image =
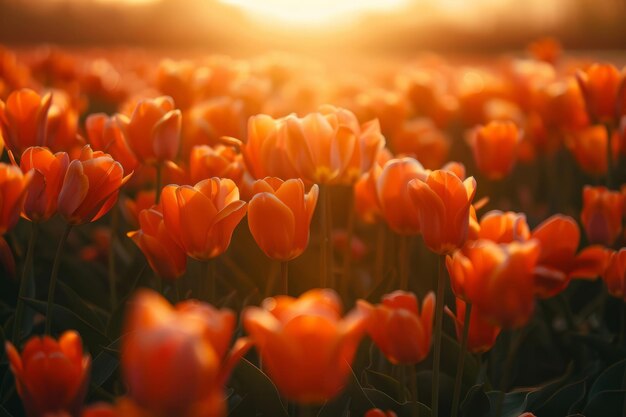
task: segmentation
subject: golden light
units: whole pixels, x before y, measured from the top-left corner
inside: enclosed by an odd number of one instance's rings
[[[234,5],[239,7],[255,19],[275,22],[290,25],[324,26],[352,20],[370,12],[382,12],[396,10],[406,4],[409,0],[287,0],[220,0],[224,3]]]

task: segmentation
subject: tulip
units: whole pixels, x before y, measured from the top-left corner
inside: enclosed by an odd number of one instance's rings
[[[444,132],[438,129],[430,119],[424,118],[420,118],[405,122],[401,126],[393,135],[390,139],[390,145],[396,154],[400,154],[413,156],[417,159],[428,169],[436,169],[442,166],[447,160],[451,145],[451,140]]]
[[[602,274],[602,278],[606,285],[609,294],[614,297],[623,299],[626,303],[626,248],[623,248],[618,251],[611,254],[606,269]]]
[[[618,97],[622,76],[618,70],[611,64],[596,64],[591,65],[587,70],[577,72],[576,77],[584,98],[588,115],[594,122],[601,123],[615,123],[618,115],[617,113]]]
[[[180,277],[186,270],[186,253],[178,244],[170,234],[164,223],[162,214],[156,206],[152,208],[142,210],[139,215],[139,230],[127,233],[127,236],[133,240],[145,255],[151,268],[161,277],[167,279],[174,279]]]
[[[341,303],[337,294],[329,289],[315,289],[306,292],[296,299],[288,296],[281,296],[265,299],[261,307],[247,307],[243,313],[243,324],[260,353],[267,372],[282,394],[289,399],[302,403],[321,403],[337,395],[344,386],[351,371],[350,365],[363,333],[365,325],[365,316],[360,310],[353,310],[341,318]]]
[[[306,195],[304,184],[301,179],[292,179],[284,182],[276,177],[269,177],[254,182],[253,189],[254,196],[250,201],[248,207],[248,222],[251,233],[258,245],[269,258],[281,261],[288,261],[301,255],[308,244],[311,219],[317,202],[318,194],[318,188],[315,184]]]
[[[198,146],[194,146],[191,151],[189,159],[189,171],[190,183],[194,184],[205,179],[216,177],[232,179],[235,183],[239,183],[243,175],[243,167],[240,155],[231,147],[217,144],[214,148],[206,145]]]
[[[383,296],[381,305],[373,306],[365,301],[359,299],[358,306],[367,316],[367,331],[374,342],[392,364],[415,364],[420,362],[428,356],[431,345],[433,321],[435,306],[435,296],[433,292],[428,293],[423,301],[421,312],[417,298],[413,293],[402,291],[396,291],[390,294]]]
[[[31,146],[46,146],[47,142],[47,125],[48,113],[52,102],[52,98],[51,94],[47,94],[43,97],[31,90],[27,89],[23,89],[12,92],[5,103],[0,100],[0,134],[7,149],[17,155],[21,155],[25,149]]]
[[[476,189],[476,182],[472,176],[463,181],[452,172],[437,170],[429,174],[425,182],[419,179],[411,180],[408,184],[408,192],[418,214],[422,235],[427,247],[432,251],[438,254],[448,253],[462,246],[467,238],[470,216],[470,208]]]
[[[135,404],[152,415],[191,417],[212,417],[225,416],[226,406],[223,395],[223,386],[237,360],[244,354],[250,345],[241,338],[229,353],[229,348],[236,321],[234,313],[226,309],[218,310],[210,305],[193,300],[184,301],[173,307],[161,296],[153,291],[141,290],[130,302],[126,318],[125,333],[121,350],[121,361],[124,380],[128,386],[128,395]]]
[[[241,150],[245,163],[247,169],[256,180],[268,176],[274,176],[285,179],[299,177],[287,154],[286,141],[286,118],[274,119],[268,115],[260,114],[249,118],[247,132],[247,140],[241,146]]]
[[[213,178],[201,181],[194,186],[167,185],[163,190],[162,201],[163,219],[170,234],[191,258],[203,261],[216,257],[225,252],[229,245],[234,229],[246,213],[246,203],[240,200],[238,188],[231,179]]]
[[[496,243],[510,243],[516,241],[524,241],[530,239],[530,230],[526,221],[526,217],[524,213],[504,212],[494,210],[485,214],[481,219],[479,225],[478,239],[485,239],[490,240]]]
[[[124,171],[120,163],[114,160],[111,156],[100,151],[94,151],[87,145],[82,149],[78,158],[71,161],[69,165],[58,196],[58,211],[65,220],[71,225],[76,225],[97,220],[108,212],[113,206],[117,200],[119,190],[130,178],[130,174],[125,177],[123,175]]]
[[[48,220],[56,213],[58,196],[60,192],[69,163],[69,157],[65,152],[61,152],[54,154],[46,148],[36,147],[29,147],[22,155],[20,162],[20,168],[25,174],[32,170],[32,181],[27,194],[23,209],[23,213],[26,218],[32,221],[36,222]]]
[[[535,273],[536,287],[538,295],[543,298],[554,296],[565,289],[572,278],[594,278],[600,275],[605,268],[608,260],[608,251],[599,246],[592,246],[585,249],[577,255],[580,238],[580,230],[575,221],[570,216],[554,215],[544,221],[532,231],[531,237],[540,243],[540,252]]]
[[[30,173],[23,174],[21,170],[16,166],[0,163],[0,237],[14,226],[19,218],[32,178],[34,174]]]
[[[142,190],[137,193],[134,198],[125,198],[121,206],[124,217],[131,226],[135,228],[139,227],[139,215],[142,210],[151,208],[156,202],[156,195],[155,190]]]
[[[538,242],[533,240],[519,243],[499,244],[486,240],[478,240],[466,244],[462,249],[447,257],[446,263],[454,291],[457,296],[472,303],[474,309],[492,324],[507,328],[521,327],[527,322],[533,312],[535,288],[534,273],[540,249]]]
[[[119,114],[110,117],[102,113],[88,115],[85,125],[88,140],[93,149],[102,151],[111,155],[114,159],[122,164],[125,172],[132,172],[137,168],[138,162],[130,147],[126,138],[125,131],[129,123],[129,119],[125,115]]]
[[[166,95],[155,99],[146,99],[139,102],[135,108],[126,129],[128,142],[136,157],[143,163],[153,163],[160,164],[174,159],[178,152],[180,141],[181,121],[182,115],[180,110],[175,110],[173,100]]]
[[[566,144],[581,169],[588,174],[599,177],[606,175],[608,168],[607,154],[606,150],[608,145],[607,134],[606,129],[600,125],[595,125],[574,132],[567,136]],[[618,144],[616,135],[611,141],[611,145],[614,149],[613,155],[617,155],[616,145]]]
[[[534,59],[546,62],[554,65],[562,53],[562,47],[559,41],[551,37],[547,37],[536,40],[527,46],[527,51]]]
[[[89,355],[83,355],[82,343],[79,334],[73,331],[66,331],[57,341],[47,336],[43,337],[33,337],[26,344],[21,355],[11,343],[6,342],[6,351],[10,364],[11,371],[15,377],[17,391],[22,400],[26,413],[30,417],[39,417],[48,414],[65,412],[71,415],[76,415],[80,409],[87,392],[91,360]]]
[[[622,227],[622,218],[624,207],[624,195],[616,191],[612,191],[604,187],[600,187],[585,186],[583,189],[583,208],[581,212],[581,220],[588,239],[591,244],[596,243],[611,247],[621,233]]]
[[[402,235],[412,235],[420,233],[419,215],[415,206],[409,197],[408,184],[412,179],[426,180],[428,173],[416,159],[405,157],[407,158],[395,159],[391,160],[386,163],[377,181],[377,193],[382,214],[390,228],[395,232]]]
[[[467,348],[469,352],[476,354],[484,353],[493,347],[499,334],[501,329],[484,318],[480,314],[476,309],[472,309],[470,316],[470,320],[467,343]],[[446,313],[454,320],[456,334],[459,341],[461,341],[463,336],[466,308],[466,303],[458,297],[456,300],[456,315],[447,307],[445,309]]]
[[[383,147],[385,142],[376,119],[360,126],[355,114],[347,110],[330,106],[322,106],[318,112],[309,114],[302,118],[288,116],[285,121],[286,125],[286,148],[291,162],[303,179],[314,183],[327,184],[353,184],[365,172],[369,170],[376,160],[378,153]]]
[[[513,122],[494,121],[484,126],[481,126],[474,130],[469,142],[473,151],[474,159],[479,170],[482,173],[489,179],[494,180],[499,180],[507,176],[512,170],[517,157],[517,149],[521,139],[521,135],[517,126]]]
[[[376,184],[382,170],[381,166],[374,165],[371,170],[362,175],[360,179],[354,184],[354,209],[359,219],[365,223],[370,224],[376,224],[382,217],[377,192]]]

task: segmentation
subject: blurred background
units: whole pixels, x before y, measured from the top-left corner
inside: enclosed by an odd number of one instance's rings
[[[409,55],[426,50],[465,53],[497,52],[520,49],[532,39],[547,35],[557,37],[568,50],[623,49],[626,45],[626,2],[622,0],[408,0],[223,0],[0,0],[0,42],[14,46],[46,42],[69,46],[124,46],[151,47],[176,51],[182,48],[244,56],[278,49],[291,52],[326,53],[333,54],[349,48],[351,52],[401,55]]]

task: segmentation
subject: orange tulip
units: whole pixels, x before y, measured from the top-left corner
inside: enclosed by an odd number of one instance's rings
[[[585,172],[598,178],[607,174],[607,133],[605,127],[600,125],[595,125],[573,132],[567,136],[565,142],[580,168]],[[617,149],[618,142],[618,138],[615,134],[611,141],[611,145],[613,148],[613,155],[617,155],[619,149]]]
[[[581,212],[581,220],[588,239],[590,243],[596,243],[608,246],[612,246],[621,232],[622,228],[622,219],[624,207],[624,195],[616,191],[611,191],[604,187],[599,187],[585,186],[583,190],[583,208]]]
[[[132,114],[126,130],[129,145],[139,160],[144,163],[160,163],[172,160],[176,157],[179,149],[182,113],[174,108],[174,103],[171,97],[163,96],[155,99],[146,99],[139,102]]]
[[[189,171],[190,183],[194,184],[205,179],[216,177],[232,179],[237,184],[241,181],[243,174],[243,166],[241,156],[231,146],[218,145],[211,147],[206,145],[198,146],[194,146],[191,151],[189,159]]]
[[[124,177],[122,165],[109,155],[99,151],[93,151],[88,144],[82,149],[78,159],[72,160],[69,165],[58,196],[58,211],[67,222],[74,225],[95,221],[107,213],[113,206],[117,200],[119,190],[130,178],[130,174]]]
[[[606,285],[609,294],[614,297],[623,299],[626,303],[626,248],[623,248],[618,251],[611,254],[607,267],[602,276],[602,278]]]
[[[430,119],[422,118],[408,121],[403,123],[394,133],[390,140],[390,146],[396,154],[400,154],[413,156],[417,159],[428,169],[436,169],[442,166],[447,159],[451,145],[450,138],[442,131],[438,129]]]
[[[125,198],[121,206],[124,217],[129,224],[134,228],[139,228],[139,215],[142,210],[151,208],[156,203],[156,193],[154,189],[150,190],[142,190],[137,193],[134,198]]]
[[[470,206],[476,191],[476,181],[471,177],[462,182],[454,173],[442,170],[437,170],[430,173],[425,181],[418,179],[411,180],[408,184],[408,192],[418,214],[422,235],[427,247],[432,251],[439,254],[448,253],[463,245],[467,238],[470,216]]]
[[[538,242],[533,240],[521,243],[497,244],[488,240],[478,240],[466,244],[462,249],[447,257],[446,263],[454,292],[459,297],[472,303],[474,309],[492,324],[507,328],[523,326],[528,320],[534,309],[534,296],[535,292],[534,273],[540,249]]]
[[[501,330],[500,326],[494,325],[484,318],[480,314],[476,309],[472,309],[470,319],[467,343],[467,348],[469,352],[476,354],[484,353],[493,347]],[[466,302],[456,297],[456,316],[446,305],[445,311],[454,321],[457,338],[460,342],[463,336],[466,308]]]
[[[321,403],[338,394],[345,384],[351,371],[350,365],[365,328],[365,315],[356,309],[341,318],[341,303],[337,294],[329,289],[315,289],[306,292],[296,299],[288,296],[281,296],[265,299],[261,308],[249,307],[243,311],[243,324],[260,353],[268,373],[282,394],[289,399],[302,403]]]
[[[478,233],[478,239],[487,239],[497,243],[510,243],[516,241],[524,241],[530,239],[530,230],[526,221],[526,217],[524,213],[504,212],[493,210],[482,216],[479,225],[480,229]]]
[[[362,300],[358,300],[358,306],[367,316],[367,331],[374,342],[387,358],[391,362],[395,364],[414,364],[422,361],[427,357],[431,346],[433,320],[435,308],[435,296],[433,292],[428,293],[424,299],[421,312],[417,298],[412,292],[396,291],[382,297],[382,304],[374,306]]]
[[[292,179],[284,182],[276,177],[268,177],[254,182],[253,189],[254,196],[250,201],[248,207],[248,224],[253,237],[259,246],[268,257],[275,260],[286,261],[293,259],[301,255],[308,245],[311,220],[316,206],[318,195],[318,188],[315,184],[306,195],[304,184],[301,179]]]
[[[562,53],[562,47],[559,41],[550,37],[539,39],[531,43],[527,46],[527,50],[531,56],[535,59],[546,62],[554,65]]]
[[[580,238],[580,231],[578,225],[571,217],[560,215],[554,215],[543,222],[533,230],[531,237],[540,243],[540,254],[538,260],[538,266],[535,271],[536,288],[539,296],[543,298],[554,296],[566,288],[572,278],[595,278],[601,274],[606,267],[607,259],[607,251],[598,246],[592,246],[585,249],[577,255]]]
[[[32,170],[32,181],[28,190],[26,199],[24,203],[23,213],[26,218],[32,221],[44,221],[50,218],[56,213],[58,196],[69,164],[69,157],[65,152],[61,152],[54,154],[46,148],[38,147],[29,147],[22,155],[20,162],[20,167],[23,172],[27,173]]]
[[[415,206],[409,197],[408,184],[412,179],[426,180],[428,173],[416,159],[406,157],[399,159],[392,159],[385,164],[377,182],[377,192],[381,211],[387,223],[391,229],[397,233],[404,235],[412,235],[420,233],[419,215]]]
[[[516,161],[518,148],[521,139],[521,135],[517,126],[513,122],[493,121],[486,125],[478,127],[471,135],[469,142],[473,151],[474,159],[479,170],[488,178],[492,180],[499,180],[507,176],[512,170]]]
[[[127,233],[127,236],[134,241],[144,254],[153,270],[161,277],[167,279],[174,279],[179,277],[185,272],[187,259],[185,251],[178,245],[167,229],[164,223],[162,214],[158,207],[152,207],[154,208],[142,210],[139,215],[139,230]]]
[[[138,162],[128,143],[124,132],[129,122],[128,118],[124,115],[118,114],[110,117],[102,113],[88,115],[85,125],[88,140],[93,149],[105,152],[109,154],[116,160],[122,164],[125,172],[132,172],[137,168]]]
[[[225,416],[226,406],[223,396],[223,386],[235,363],[250,346],[244,339],[240,339],[229,353],[228,351],[236,322],[234,313],[229,310],[218,310],[210,305],[193,300],[184,301],[173,307],[161,296],[153,291],[141,290],[129,304],[121,353],[122,372],[129,389],[129,397],[139,406],[155,416],[208,417]]]
[[[47,142],[47,125],[48,113],[52,102],[52,98],[51,94],[47,94],[43,97],[31,90],[27,89],[23,89],[12,92],[5,103],[0,100],[0,136],[3,140],[6,148],[15,154],[21,155],[26,148],[32,146],[46,146]]]
[[[256,180],[268,176],[274,176],[285,179],[298,177],[297,173],[287,154],[286,141],[286,118],[275,119],[268,115],[261,114],[251,117],[248,122],[247,139],[241,146],[241,150],[245,163],[247,169]]]
[[[354,209],[359,219],[365,223],[370,224],[377,223],[382,217],[378,198],[376,184],[382,170],[383,169],[375,163],[371,170],[362,175],[360,179],[354,184]]]
[[[18,220],[34,173],[29,173],[23,174],[21,170],[16,166],[0,163],[0,237],[14,226]]]
[[[348,110],[327,105],[320,107],[318,112],[309,114],[302,118],[291,116],[286,117],[286,148],[292,163],[302,178],[313,183],[328,184],[353,184],[365,172],[369,170],[376,160],[378,153],[383,147],[385,142],[376,119],[361,125],[354,114]]]
[[[367,411],[364,417],[397,417],[396,413],[390,410],[385,412],[382,410],[377,408],[375,409],[371,409]]]
[[[597,63],[592,65],[584,71],[578,71],[576,77],[584,98],[588,115],[595,123],[615,123],[619,115],[617,113],[618,107],[618,94],[623,75],[611,64],[601,64]]]
[[[200,182],[194,186],[182,185],[184,186],[169,185],[164,188],[161,198],[164,222],[171,235],[185,251],[189,257],[199,260],[206,260],[216,257],[225,252],[229,245],[233,231],[237,225],[246,214],[246,203],[240,200],[238,188],[232,180],[228,179],[211,178]]]
[[[11,370],[15,377],[17,391],[22,400],[26,413],[30,417],[38,417],[54,413],[67,413],[75,416],[80,409],[88,388],[90,366],[91,362],[89,355],[83,355],[82,343],[79,334],[73,331],[67,331],[59,338],[58,342],[48,336],[42,337],[32,337],[26,344],[21,355],[11,343],[7,342],[5,346]]]

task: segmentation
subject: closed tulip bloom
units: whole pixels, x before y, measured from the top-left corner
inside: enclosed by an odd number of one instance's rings
[[[47,94],[43,97],[31,90],[27,89],[23,89],[12,92],[5,103],[0,100],[0,136],[3,140],[6,148],[17,155],[21,155],[25,149],[31,146],[46,146],[47,142],[47,123],[48,113],[52,102],[52,98],[51,94]]]
[[[58,198],[58,211],[67,222],[74,225],[95,221],[107,213],[113,206],[117,200],[120,188],[130,179],[130,174],[124,177],[123,167],[109,155],[99,151],[94,151],[87,145],[82,149],[78,158],[71,161],[68,167]]]
[[[507,328],[521,327],[529,320],[534,308],[535,283],[534,274],[540,249],[538,242],[533,240],[521,243],[499,244],[486,240],[478,240],[466,244],[462,249],[447,257],[446,263],[454,291],[457,296],[472,303],[474,309],[492,324]]]
[[[622,219],[624,207],[624,195],[619,192],[610,190],[603,186],[595,187],[586,185],[583,189],[583,207],[581,213],[581,220],[589,242],[593,244],[595,243],[607,246],[612,246],[621,232],[622,228]]]
[[[23,174],[21,170],[16,166],[0,163],[0,237],[14,226],[18,222],[33,174],[29,173]]]
[[[433,292],[428,293],[424,299],[421,310],[416,296],[412,292],[397,291],[383,296],[382,304],[374,306],[360,299],[357,306],[367,315],[367,332],[377,346],[392,364],[417,364],[426,358],[430,350],[432,335],[432,329],[435,306],[435,296]]]
[[[575,221],[570,217],[557,214],[547,219],[533,230],[531,237],[540,243],[540,254],[537,267],[535,271],[536,287],[538,295],[543,298],[554,296],[566,288],[572,278],[597,278],[606,268],[608,254],[606,250],[599,246],[590,246],[577,254],[580,238],[580,230]]]
[[[286,118],[275,119],[268,115],[260,114],[249,118],[247,132],[247,139],[241,146],[241,150],[247,169],[254,179],[260,179],[269,176],[273,176],[285,179],[299,177],[287,154],[286,141]]]
[[[374,224],[382,219],[382,215],[377,193],[377,181],[382,171],[381,167],[375,164],[371,170],[362,175],[360,179],[354,184],[354,209],[359,219],[363,222],[369,224]]]
[[[84,355],[80,336],[75,331],[66,331],[57,341],[47,336],[43,337],[36,336],[29,339],[20,355],[12,343],[6,342],[6,351],[10,364],[11,371],[15,377],[17,391],[22,400],[26,413],[30,417],[39,417],[49,414],[66,412],[70,415],[77,415],[81,407],[87,391],[89,379],[89,373],[91,361],[89,355]]]
[[[409,195],[408,188],[408,183],[414,179],[425,181],[428,175],[427,172],[417,160],[408,157],[404,158],[391,160],[386,163],[377,181],[377,192],[382,214],[390,228],[396,233],[404,235],[411,235],[418,234],[420,230],[419,214]]]
[[[135,108],[126,129],[128,142],[136,157],[143,163],[160,163],[173,160],[176,156],[179,150],[182,113],[174,108],[174,102],[168,95],[152,99],[146,99],[139,102]]]
[[[480,172],[489,179],[494,180],[500,180],[507,176],[512,170],[517,158],[518,146],[521,139],[521,134],[517,126],[513,122],[499,121],[493,121],[486,125],[478,127],[473,133],[470,138],[470,145],[473,151],[474,159]]]
[[[408,192],[418,214],[422,235],[427,247],[432,251],[439,254],[448,253],[462,246],[467,239],[470,216],[470,208],[476,189],[476,182],[472,176],[463,181],[454,173],[442,170],[437,170],[430,173],[425,181],[418,179],[411,180],[408,184]]]
[[[239,199],[239,190],[233,181],[229,179],[212,178],[199,182],[195,186],[183,185],[168,185],[163,190],[161,201],[165,225],[169,232],[190,257],[203,261],[216,257],[225,252],[229,245],[234,230],[237,225],[246,214],[246,203]]]
[[[254,182],[253,189],[254,196],[250,201],[248,207],[248,224],[255,241],[269,258],[285,262],[301,255],[308,245],[311,220],[316,206],[318,195],[318,185],[313,185],[309,192],[305,194],[305,188],[301,179],[294,179],[283,181],[273,176]]]
[[[618,94],[622,76],[615,66],[608,64],[603,64],[595,63],[584,71],[579,71],[576,75],[577,80],[583,95],[589,117],[594,121],[598,123],[615,123],[617,116],[617,108]]]
[[[125,172],[132,172],[137,168],[138,162],[136,157],[130,148],[126,138],[125,130],[130,120],[125,115],[119,114],[110,117],[102,113],[88,115],[85,125],[88,141],[93,149],[105,152],[111,155],[114,159],[122,164]]]
[[[618,251],[611,254],[607,267],[602,276],[602,278],[606,285],[609,294],[614,297],[623,299],[626,303],[626,248],[623,248]]]
[[[216,177],[232,179],[237,184],[241,181],[243,174],[243,165],[241,157],[233,147],[221,145],[219,144],[213,147],[206,145],[198,146],[194,146],[191,151],[189,159],[189,171],[190,183],[194,184],[205,179]]]
[[[290,160],[302,178],[313,183],[328,184],[352,184],[359,178],[361,174],[369,170],[376,159],[379,151],[383,148],[385,142],[376,119],[360,126],[355,115],[348,110],[329,106],[322,106],[318,112],[310,113],[302,118],[298,118],[292,115],[286,118],[286,147]]]
[[[485,239],[490,240],[496,243],[510,243],[516,241],[524,241],[529,239],[531,234],[527,223],[525,214],[512,212],[502,212],[497,210],[493,210],[483,215],[479,224],[480,228],[478,235],[478,239]]]
[[[28,190],[23,209],[23,213],[26,218],[32,221],[44,221],[50,218],[56,213],[57,207],[57,201],[65,176],[69,163],[69,156],[64,152],[53,154],[49,149],[40,147],[29,147],[22,155],[20,162],[20,167],[23,172],[27,173],[32,170],[32,180]]]
[[[598,177],[606,175],[607,171],[607,133],[605,127],[601,125],[595,125],[573,132],[566,137],[565,143],[574,157],[578,165],[582,170],[590,175]],[[611,142],[613,149],[612,155],[617,155],[619,151],[617,137],[615,135]]]
[[[476,354],[484,353],[491,349],[494,345],[501,330],[499,326],[493,324],[480,315],[476,309],[472,309],[470,319],[467,343],[467,348],[469,352]],[[461,341],[464,330],[466,307],[466,302],[456,297],[456,315],[447,307],[445,309],[446,313],[454,320],[456,334],[459,341]]]
[[[322,403],[338,394],[344,386],[351,371],[350,366],[365,327],[365,317],[363,313],[354,309],[344,317],[341,316],[341,303],[337,294],[329,289],[315,289],[306,292],[296,299],[288,296],[279,296],[266,299],[260,307],[248,307],[243,313],[243,324],[260,353],[268,373],[282,394],[289,399],[302,403]]]
[[[241,339],[230,352],[228,351],[236,322],[234,313],[229,310],[218,310],[209,305],[193,300],[184,301],[173,307],[160,295],[153,291],[141,290],[130,302],[126,318],[125,333],[121,351],[121,360],[123,375],[132,401],[152,415],[191,417],[216,417],[225,415],[225,403],[223,399],[223,386],[234,364],[247,350],[248,344]]]
[[[151,267],[161,278],[170,279],[174,279],[179,277],[186,271],[186,253],[173,238],[165,225],[162,214],[156,206],[152,208],[142,210],[139,215],[139,230],[130,232],[127,235],[134,241],[144,254]]]

